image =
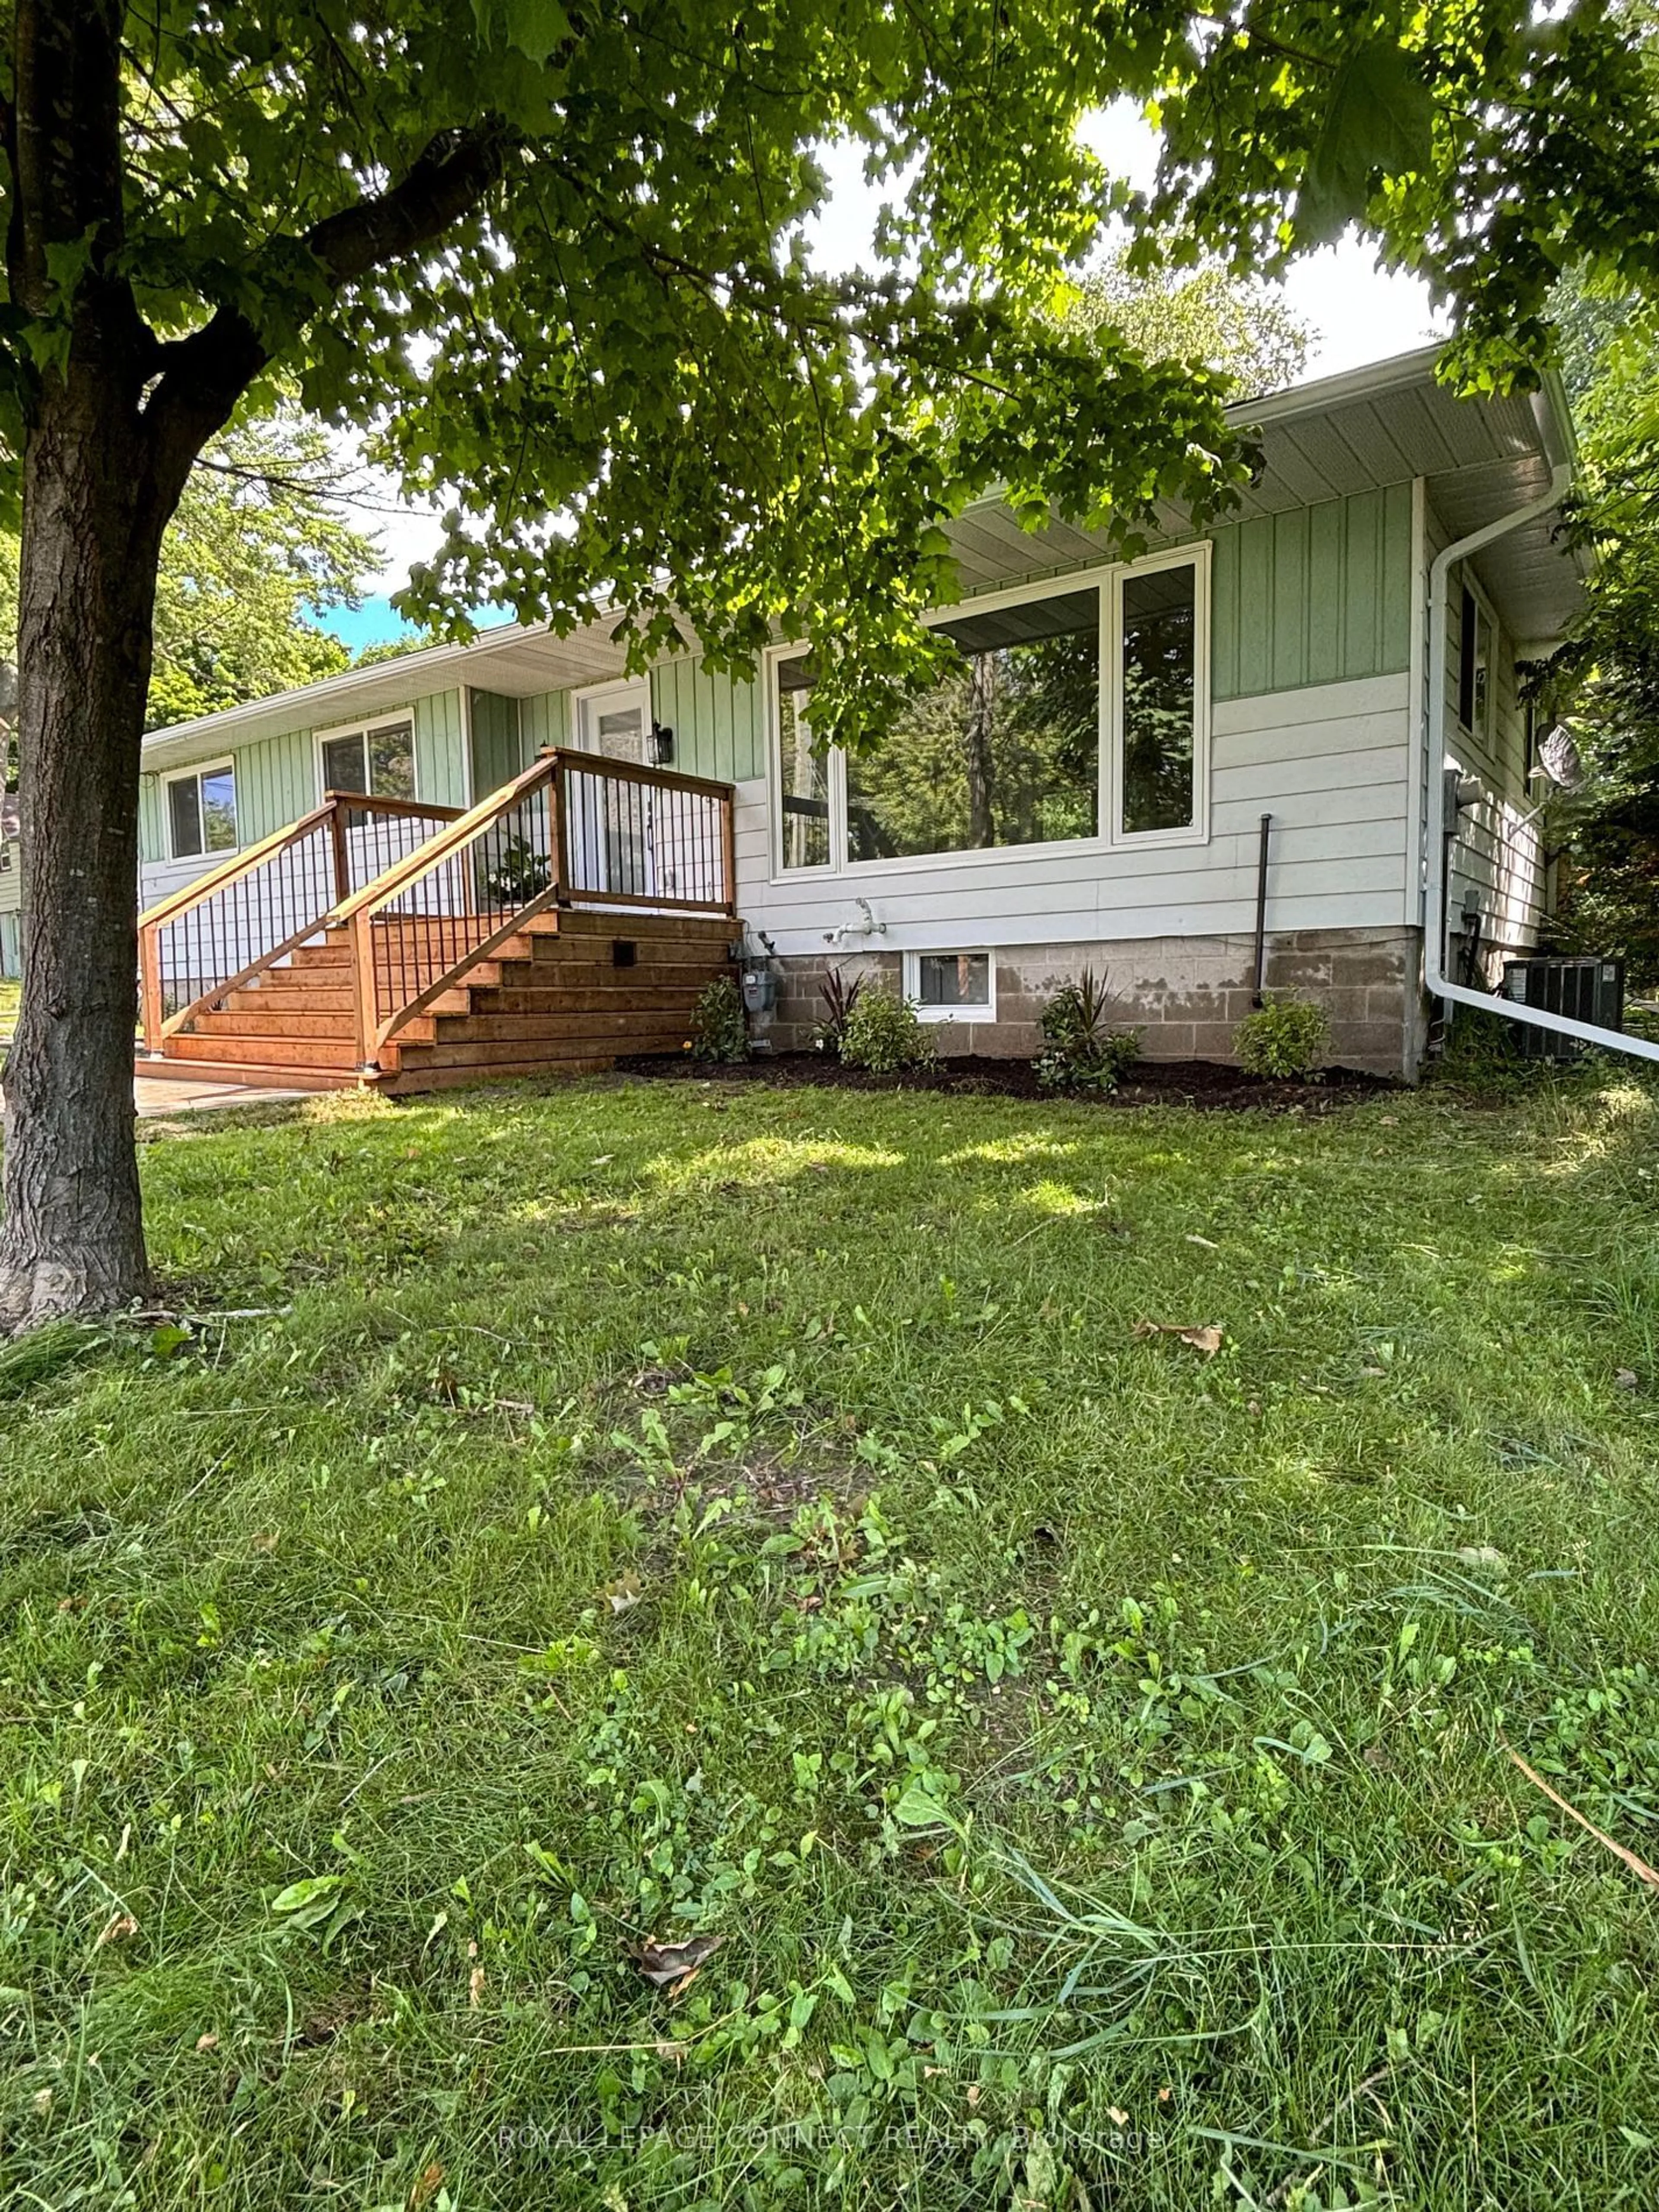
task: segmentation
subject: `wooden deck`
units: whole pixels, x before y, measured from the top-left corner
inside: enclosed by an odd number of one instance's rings
[[[363,1087],[397,1095],[528,1075],[599,1072],[629,1054],[678,1050],[689,1042],[697,996],[727,969],[738,927],[731,908],[730,792],[671,774],[554,754],[465,816],[442,820],[422,845],[359,888],[317,860],[337,824],[323,810],[143,920],[146,1048],[141,1074],[293,1090]],[[651,834],[669,854],[655,885],[643,890],[592,878],[596,865],[586,846],[572,854],[565,793],[615,779],[639,815],[629,851]]]
[[[349,945],[341,927],[228,994],[222,1006],[197,1012],[188,1028],[165,1039],[161,1058],[140,1063],[146,1072],[293,1087],[362,1087],[400,1094],[531,1074],[590,1073],[611,1067],[622,1054],[678,1050],[690,1041],[696,996],[709,981],[726,972],[731,925],[722,920],[581,911],[540,913],[380,1048],[374,1067],[358,1061]]]

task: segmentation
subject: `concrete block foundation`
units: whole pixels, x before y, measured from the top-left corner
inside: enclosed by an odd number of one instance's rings
[[[1148,1059],[1231,1060],[1233,1030],[1252,1007],[1255,939],[1243,935],[1088,942],[994,948],[995,1018],[939,1024],[939,1046],[944,1054],[1035,1058],[1042,1048],[1037,1018],[1048,996],[1089,968],[1109,981],[1115,1025],[1138,1028]],[[1421,933],[1413,928],[1377,928],[1279,933],[1267,939],[1267,989],[1310,1000],[1324,1007],[1331,1025],[1334,1063],[1394,1077],[1415,1078],[1426,1042],[1426,1011],[1421,991]],[[896,992],[902,981],[902,954],[884,951],[776,957],[769,964],[779,982],[776,1005],[754,1027],[779,1052],[808,1048],[823,1011],[817,988],[827,967],[873,978]]]

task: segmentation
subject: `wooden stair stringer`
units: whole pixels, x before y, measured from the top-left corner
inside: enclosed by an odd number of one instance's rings
[[[392,1095],[539,1074],[576,1075],[605,1071],[630,1054],[677,1049],[689,1039],[696,998],[707,983],[726,972],[734,924],[698,917],[562,912],[537,916],[519,937],[495,949],[462,984],[468,1004],[460,1007],[454,992],[404,1026],[384,1053],[374,1087]],[[633,946],[633,963],[618,966],[612,948],[619,943]]]

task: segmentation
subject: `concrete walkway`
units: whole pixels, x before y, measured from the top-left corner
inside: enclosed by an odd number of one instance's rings
[[[140,1118],[175,1115],[180,1112],[287,1102],[320,1095],[314,1091],[277,1089],[262,1085],[224,1085],[196,1079],[168,1079],[149,1076],[137,1076],[134,1085],[137,1110]]]
[[[179,1112],[291,1101],[319,1095],[313,1089],[276,1089],[265,1086],[214,1083],[198,1079],[171,1079],[140,1075],[135,1077],[134,1091],[137,1112],[140,1118],[175,1115]],[[9,1030],[0,1034],[0,1058],[10,1040]]]

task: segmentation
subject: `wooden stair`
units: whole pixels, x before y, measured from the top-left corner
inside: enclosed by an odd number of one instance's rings
[[[619,1055],[679,1049],[689,1038],[696,999],[708,982],[727,971],[728,948],[737,926],[722,917],[567,909],[538,912],[381,1047],[376,1066],[360,1066],[350,932],[336,927],[194,1016],[188,1027],[166,1038],[161,1055],[140,1062],[144,1073],[288,1087],[368,1087],[398,1095],[533,1074],[592,1073],[612,1066]],[[411,924],[399,974],[429,985],[445,968],[422,974],[414,966],[416,931]],[[466,923],[455,923],[440,952],[446,965],[465,955]],[[404,925],[388,915],[374,926],[393,933]]]

